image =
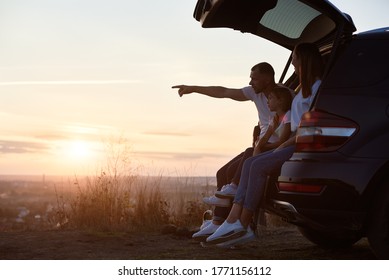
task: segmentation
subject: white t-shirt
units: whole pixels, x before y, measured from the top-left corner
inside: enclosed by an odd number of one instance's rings
[[[281,120],[278,126],[273,133],[274,137],[277,139],[277,142],[280,138],[285,125],[291,122],[291,110],[287,111]],[[273,121],[272,124],[274,127]],[[269,141],[270,143],[270,140]]]
[[[301,88],[300,90],[296,96],[294,97],[291,108],[292,108],[291,113],[291,131],[294,132],[296,131],[299,125],[302,115],[310,109],[311,105],[319,87],[321,83],[321,80],[316,80],[316,81],[312,86],[312,93],[309,97],[305,98],[303,98]]]
[[[247,98],[255,103],[257,109],[259,121],[259,126],[261,130],[260,135],[260,137],[264,136],[269,125],[273,118],[274,114],[275,113],[271,112],[267,104],[267,98],[264,93],[256,93],[252,87],[248,86],[241,89],[245,96]],[[274,140],[273,134],[269,140],[269,142],[274,142],[277,140]]]

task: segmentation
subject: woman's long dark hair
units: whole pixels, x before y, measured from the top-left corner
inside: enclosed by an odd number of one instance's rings
[[[322,58],[320,54],[319,50],[315,44],[309,43],[301,43],[295,47],[294,51],[297,58],[300,62],[300,70],[299,77],[302,89],[302,94],[305,99],[312,94],[311,89],[312,85],[314,84],[316,80],[321,78],[324,70],[324,66]]]

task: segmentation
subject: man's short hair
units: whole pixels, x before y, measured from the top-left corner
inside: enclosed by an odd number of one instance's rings
[[[251,71],[257,71],[262,74],[266,74],[274,78],[275,72],[273,68],[269,63],[265,62],[262,62],[257,64],[252,67]]]

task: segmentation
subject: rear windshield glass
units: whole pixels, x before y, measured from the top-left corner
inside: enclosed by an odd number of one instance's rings
[[[324,34],[329,34],[335,27],[335,23],[326,16],[325,16],[318,11],[297,0],[278,0],[276,7],[266,12],[260,21],[260,24],[267,28],[277,32],[291,39],[297,39],[303,36],[307,36],[309,37],[308,41],[313,41]]]

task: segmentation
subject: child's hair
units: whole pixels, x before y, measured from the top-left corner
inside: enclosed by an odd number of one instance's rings
[[[291,105],[294,97],[293,91],[286,87],[282,86],[275,86],[271,92],[272,95],[277,98],[281,100],[282,104],[282,108],[281,109],[285,112],[289,111],[291,109]]]

